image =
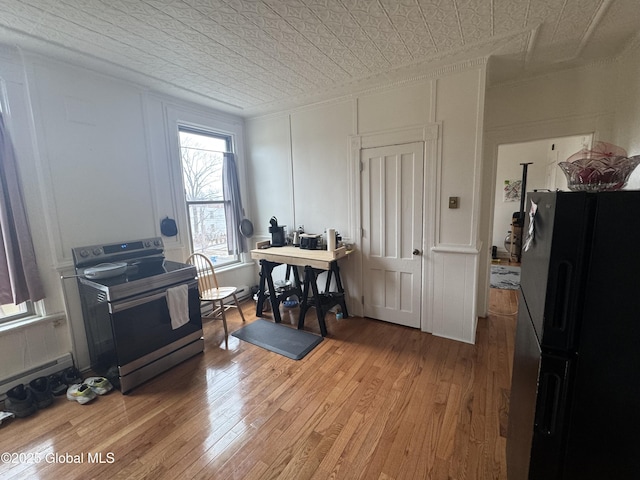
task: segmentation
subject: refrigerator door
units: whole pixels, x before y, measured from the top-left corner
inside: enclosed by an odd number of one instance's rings
[[[586,286],[585,305],[580,335],[566,466],[566,479],[640,479],[640,288],[637,281],[640,268],[640,191],[599,193],[589,276]]]
[[[534,239],[527,250],[523,249],[521,261],[521,275],[520,286],[526,299],[538,340],[542,342],[544,311],[546,303],[547,286],[549,273],[549,264],[553,239],[556,208],[556,193],[540,193],[534,192],[528,194],[526,205],[530,213],[533,204],[538,206],[534,217],[525,213],[525,221],[523,239],[527,236],[533,220]]]
[[[520,294],[516,332],[512,380],[509,408],[509,418],[506,449],[507,459],[507,471],[509,480],[524,480],[529,478],[529,471],[536,405],[536,396],[541,355],[541,351],[526,304],[522,294]]]
[[[533,218],[533,226],[534,238],[529,249],[522,253],[521,287],[525,295],[535,329],[543,350],[548,349],[560,352],[567,352],[575,350],[575,333],[581,313],[586,260],[593,222],[595,197],[584,192],[533,192],[528,194],[527,208],[531,211],[532,204],[538,206],[534,216],[529,215],[525,223],[525,237],[530,229],[531,218]]]

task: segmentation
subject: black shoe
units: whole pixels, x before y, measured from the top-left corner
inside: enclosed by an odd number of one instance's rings
[[[5,409],[13,414],[18,418],[26,417],[36,412],[37,408],[33,398],[32,392],[22,384],[20,384],[6,392],[7,397],[5,400]]]
[[[61,375],[62,377],[62,382],[69,386],[75,384],[82,384],[83,380],[80,372],[76,368],[72,366],[73,367],[69,367],[62,371]]]
[[[41,409],[50,406],[53,402],[53,396],[48,378],[46,377],[39,377],[29,382],[29,388],[32,392],[35,403],[38,409]]]
[[[67,389],[67,385],[62,382],[61,376],[57,374],[53,374],[48,377],[50,387],[53,395],[56,396],[60,396],[65,394]]]

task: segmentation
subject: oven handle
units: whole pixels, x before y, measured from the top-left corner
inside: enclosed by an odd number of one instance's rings
[[[117,313],[132,308],[148,303],[164,298],[166,298],[168,288],[167,288],[157,293],[149,295],[145,294],[141,296],[128,300],[112,303],[110,306],[110,313]],[[189,289],[190,290],[197,287],[197,281],[193,280],[187,284]]]

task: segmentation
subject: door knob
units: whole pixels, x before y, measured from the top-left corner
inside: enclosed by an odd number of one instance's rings
[[[421,254],[420,250],[416,249],[414,249],[412,253],[415,257],[416,256]]]

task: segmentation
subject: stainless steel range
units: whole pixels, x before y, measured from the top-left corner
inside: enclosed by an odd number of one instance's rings
[[[195,266],[165,260],[162,238],[158,237],[112,244],[87,246],[71,249],[77,276],[92,369],[98,374],[106,377],[125,393],[140,384],[203,350],[204,344]],[[169,308],[169,301],[173,302],[173,309]]]

